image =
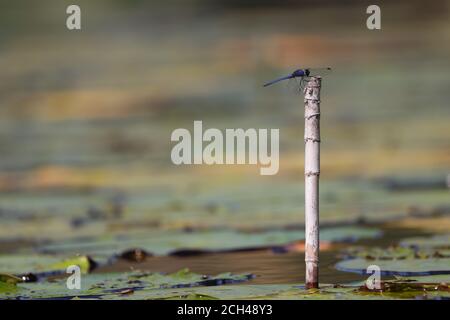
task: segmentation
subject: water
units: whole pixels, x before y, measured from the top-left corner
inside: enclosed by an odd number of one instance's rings
[[[134,270],[142,270],[154,272],[172,273],[184,268],[188,268],[195,273],[214,275],[225,272],[240,273],[254,273],[255,278],[245,283],[260,284],[282,284],[303,283],[305,271],[304,252],[275,253],[270,250],[256,250],[256,251],[222,253],[205,254],[186,257],[163,256],[151,257],[140,263],[133,263],[123,260],[119,260],[112,265],[100,268],[95,272],[122,272]],[[338,271],[333,266],[341,260],[339,256],[343,249],[353,245],[379,246],[383,247],[396,244],[400,240],[406,237],[427,235],[419,230],[390,228],[382,227],[384,236],[376,239],[338,244],[331,250],[320,253],[320,283],[339,284],[365,280],[368,276]],[[384,277],[389,280],[392,277]]]

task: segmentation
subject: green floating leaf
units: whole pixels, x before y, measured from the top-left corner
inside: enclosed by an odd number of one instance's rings
[[[450,297],[450,290],[448,284],[443,284],[442,278],[435,277],[432,282],[429,277],[400,278],[395,280],[382,282],[382,290],[369,290],[363,285],[340,286],[328,285],[323,285],[317,290],[305,290],[302,284],[242,285],[220,285],[228,282],[233,282],[248,279],[248,275],[231,275],[227,273],[212,277],[191,273],[187,268],[175,273],[166,275],[155,273],[142,273],[138,272],[128,273],[89,274],[82,277],[81,290],[71,290],[67,288],[65,279],[32,283],[19,283],[15,286],[10,286],[5,291],[0,284],[0,298],[43,299],[100,299],[123,300],[162,299],[193,300],[216,299],[265,299],[327,300],[334,299],[338,300],[397,299],[441,299]],[[206,285],[205,281],[210,281]]]
[[[17,291],[17,287],[16,284],[22,282],[22,279],[13,275],[4,273],[0,273],[0,298],[4,297],[7,298],[12,295]]]
[[[14,295],[17,291],[18,290],[16,285],[8,283],[0,282],[0,299],[1,299],[9,298]]]
[[[18,275],[19,274],[34,273],[39,274],[55,272],[64,273],[67,268],[71,265],[78,265],[83,273],[87,273],[96,266],[96,262],[89,257],[85,256],[78,256],[70,258],[64,258],[59,256],[49,255],[27,254],[29,255],[21,254],[14,254],[12,255],[4,255],[0,256],[0,272]]]
[[[445,274],[450,274],[450,258],[444,258],[440,259],[414,259],[392,260],[377,260],[355,259],[346,260],[338,263],[336,266],[337,270],[365,274],[367,269],[371,265],[377,265],[380,269],[382,275],[389,275],[412,276],[422,275]]]
[[[180,299],[187,300],[218,300],[218,298],[202,294],[194,293],[190,293],[186,295],[181,295],[170,297],[166,297],[162,299],[166,300],[182,300]]]
[[[16,276],[10,274],[4,273],[0,273],[0,283],[5,284],[14,285],[18,283],[23,281],[22,279]]]
[[[426,283],[430,283],[439,284],[443,283],[450,284],[450,274],[447,274],[443,275],[436,275],[424,276],[406,277],[396,276],[396,280],[403,282],[409,282]]]
[[[110,255],[117,254],[130,248],[140,248],[148,252],[159,255],[166,255],[179,249],[220,251],[223,250],[234,250],[246,248],[263,248],[286,245],[292,242],[304,239],[304,230],[273,230],[261,232],[255,232],[249,233],[232,230],[214,230],[212,231],[202,231],[192,232],[172,231],[158,232],[156,231],[130,235],[118,238],[111,237],[107,239],[103,238],[92,239],[91,241],[69,241],[43,246],[40,249],[46,252],[59,253],[76,253],[80,252],[84,254],[97,255]],[[321,240],[333,242],[344,241],[351,241],[363,238],[374,238],[381,234],[380,230],[373,228],[347,227],[338,227],[336,228],[326,228],[321,231]]]
[[[407,247],[427,248],[450,249],[450,234],[447,234],[443,235],[438,235],[431,237],[423,237],[409,238],[402,241],[401,241],[400,245]]]
[[[73,258],[64,260],[53,264],[48,267],[51,270],[65,270],[70,266],[75,265],[79,266],[82,273],[87,273],[96,267],[97,263],[87,256],[80,256]]]
[[[356,286],[343,286],[323,285],[317,290],[305,290],[302,285],[280,284],[282,285],[242,285],[238,286],[234,285],[226,286],[204,287],[154,290],[144,290],[137,292],[132,296],[122,297],[125,299],[161,299],[194,300],[204,297],[219,299],[273,300],[277,299],[288,300],[380,300],[403,299],[438,299],[450,297],[447,287],[417,285],[413,286],[408,284],[388,282],[384,284],[385,290],[368,290],[364,287]],[[105,299],[116,299],[119,297],[112,295],[102,297]]]
[[[80,169],[67,167],[63,171],[58,168],[43,169],[43,177],[50,173],[51,177],[62,175],[57,187],[65,192],[22,192],[28,188],[0,194],[3,211],[2,217],[8,219],[0,224],[0,233],[5,239],[24,238],[56,241],[69,238],[94,237],[101,235],[107,236],[122,230],[130,232],[148,227],[159,227],[163,229],[182,229],[187,227],[212,228],[219,226],[231,228],[265,228],[269,226],[299,225],[299,209],[302,205],[302,185],[289,178],[269,183],[261,183],[260,179],[240,180],[239,184],[231,183],[233,175],[239,177],[240,173],[229,173],[213,181],[206,175],[169,175],[163,170],[141,170],[147,166],[125,173],[128,179],[117,179],[117,170],[90,168]],[[366,180],[329,180],[321,190],[321,221],[328,223],[350,223],[362,219],[371,222],[405,216],[411,207],[419,207],[424,214],[429,216],[441,207],[448,207],[448,191],[391,193]],[[126,190],[131,180],[138,181],[139,188],[131,189],[125,200],[115,199],[114,192],[110,192],[111,182],[117,187],[117,183],[125,183]],[[31,174],[31,190],[48,190],[45,184],[41,185],[34,180],[41,176],[39,168],[23,174]],[[86,192],[88,186],[101,187],[107,191],[98,193]],[[173,192],[154,192],[155,188],[159,190],[178,190],[175,196]],[[98,180],[98,174],[103,177],[115,177],[111,180],[107,178]],[[196,185],[195,190],[186,186]],[[121,216],[119,220],[111,219],[117,216]],[[229,219],[238,215],[239,219]],[[109,160],[115,157],[108,155]],[[160,189],[163,182],[164,189]]]
[[[345,255],[350,258],[361,258],[369,260],[381,259],[385,260],[386,259],[395,259],[414,258],[415,254],[415,250],[410,248],[400,247],[378,248],[380,247],[351,247],[344,251]]]
[[[16,297],[19,296],[23,299],[45,299],[49,298],[58,299],[71,299],[75,298],[86,299],[102,299],[106,297],[113,297],[116,299],[126,299],[130,297],[139,295],[141,291],[152,292],[157,292],[167,289],[171,290],[204,286],[216,286],[231,283],[238,283],[249,280],[252,276],[248,274],[235,275],[230,273],[226,273],[213,276],[202,275],[190,272],[188,269],[183,269],[175,273],[169,274],[136,272],[126,273],[87,274],[81,277],[81,289],[69,289],[66,283],[66,279],[59,279],[51,281],[45,281],[34,283],[22,283],[17,285]],[[10,298],[15,296],[10,294]]]
[[[8,299],[16,294],[18,290],[17,285],[18,283],[22,282],[22,279],[13,275],[5,273],[0,273],[0,299]]]
[[[439,258],[450,257],[450,250],[429,248],[419,249],[408,247],[397,246],[388,248],[370,247],[369,248],[363,247],[351,247],[345,250],[344,253],[347,257],[352,258],[361,258],[369,260],[373,260],[377,259],[382,260],[408,259],[412,259],[416,258],[418,259]]]
[[[145,273],[136,275],[132,275],[128,278],[131,280],[138,280],[145,285],[146,288],[153,287],[157,288],[180,287],[188,285],[191,286],[195,285],[199,286],[206,285],[210,286],[213,285],[220,285],[228,283],[235,283],[247,281],[253,277],[251,274],[243,274],[237,275],[230,273],[224,273],[213,276],[202,275],[191,272],[187,269],[182,269],[182,270],[168,275],[159,273]]]
[[[0,272],[3,272],[13,274],[19,274],[31,272],[36,272],[43,271],[49,266],[58,262],[58,258],[54,256],[49,255],[27,254],[13,254],[11,255],[0,255]]]

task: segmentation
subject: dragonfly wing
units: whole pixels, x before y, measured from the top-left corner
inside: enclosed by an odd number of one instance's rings
[[[301,90],[301,82],[302,82],[301,78],[295,77],[292,78],[288,80],[287,88],[288,92],[292,94],[296,94],[300,92]]]
[[[264,83],[264,87],[266,87],[273,84],[278,82],[281,81],[293,78],[293,76],[291,75],[287,76],[286,76],[276,79],[265,84]]]
[[[309,69],[309,76],[319,76],[326,75],[330,73],[331,73],[332,69],[330,67],[326,67],[324,68],[307,68],[308,71]]]

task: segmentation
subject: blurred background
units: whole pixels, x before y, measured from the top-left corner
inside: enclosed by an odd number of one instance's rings
[[[121,0],[75,1],[81,8],[82,31],[69,31],[66,27],[66,9],[73,1],[2,1],[0,8],[0,252],[11,252],[24,245],[57,242],[64,240],[182,230],[186,231],[227,229],[252,231],[274,228],[302,228],[304,222],[303,169],[303,97],[288,89],[285,83],[263,89],[262,83],[302,67],[332,67],[334,71],[323,79],[321,129],[321,222],[323,226],[339,224],[370,223],[417,215],[436,216],[450,211],[447,176],[450,170],[450,75],[450,0],[378,2],[381,7],[381,31],[366,29],[366,7],[372,3],[361,1],[239,1],[174,0],[164,1]],[[174,166],[170,160],[171,132],[177,128],[193,129],[193,120],[202,120],[204,128],[280,128],[280,170],[276,176],[260,176],[258,165]]]

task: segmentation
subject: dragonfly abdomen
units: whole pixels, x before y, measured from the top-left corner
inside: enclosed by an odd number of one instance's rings
[[[281,81],[293,78],[296,76],[292,75],[288,75],[290,76],[286,76],[276,79],[265,84],[264,83],[264,87],[266,87],[273,84],[278,82]]]

